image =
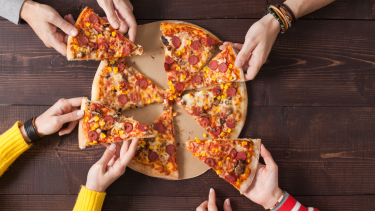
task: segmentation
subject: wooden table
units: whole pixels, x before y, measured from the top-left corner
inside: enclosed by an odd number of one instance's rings
[[[375,200],[375,106],[375,26],[373,20],[375,16],[375,0],[354,1],[350,0],[339,0],[334,3],[297,21],[285,35],[279,35],[268,59],[255,80],[247,82],[249,102],[247,121],[240,137],[261,138],[264,144],[270,151],[279,167],[279,186],[290,193],[305,206],[313,206],[321,210],[374,210]],[[90,96],[92,81],[99,62],[69,62],[53,49],[46,48],[30,27],[24,23],[18,26],[0,18],[0,132],[4,131],[13,125],[16,120],[24,121],[43,112],[60,98],[69,98],[79,96]],[[61,137],[52,135],[35,144],[14,162],[10,169],[0,178],[0,210],[72,210],[80,187],[85,184],[87,173],[92,164],[97,161],[104,149],[100,147],[82,151],[77,147],[77,129],[72,134]],[[220,210],[224,200],[229,197],[235,210],[264,210],[260,207],[241,195],[232,186],[221,179],[212,170],[194,179],[179,181],[166,181],[145,176],[128,169],[124,175],[108,188],[103,210],[193,210],[206,199],[210,188],[216,188]],[[261,17],[267,0],[207,0],[203,1],[171,0],[133,0],[134,12],[138,24],[167,19],[185,20],[199,25],[211,31],[223,40],[242,42],[249,27]],[[53,7],[62,15],[70,13],[77,19],[81,4],[94,8],[100,14],[104,14],[94,0],[39,0]]]

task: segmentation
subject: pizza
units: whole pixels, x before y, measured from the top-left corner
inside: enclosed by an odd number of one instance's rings
[[[172,107],[168,107],[161,116],[159,116],[152,126],[157,131],[157,135],[153,138],[143,138],[139,140],[136,153],[129,165],[130,168],[141,173],[154,177],[158,177],[166,179],[178,179],[179,173],[178,174],[177,153],[177,147],[176,149],[173,127]]]
[[[82,150],[87,146],[100,144],[105,143],[118,142],[130,139],[131,138],[148,138],[155,137],[156,131],[149,126],[143,123],[138,122],[132,118],[129,118],[106,106],[97,102],[90,101],[86,98],[83,98],[81,108],[84,112],[84,116],[79,122],[79,146]]]
[[[101,61],[101,62],[95,76],[92,87],[92,100],[100,102],[118,111],[123,111],[132,108],[140,107],[157,102],[162,104],[164,100],[164,90],[160,88],[154,83],[143,75],[138,71],[127,63],[124,58],[115,58],[117,59],[105,60]]]
[[[184,22],[162,22],[160,28],[162,32],[161,40],[164,46],[165,52],[165,60],[164,67],[168,76],[169,85],[174,89],[171,90],[178,93],[188,89],[187,84],[191,81],[193,74],[200,71],[204,66],[208,60],[212,57],[213,53],[222,42],[216,36],[202,28],[192,24]]]
[[[239,135],[242,129],[246,119],[247,105],[247,95],[246,84],[243,82],[235,82],[233,83],[228,83],[208,89],[185,94],[177,98],[176,102],[200,124],[214,139],[219,139],[237,138]]]
[[[213,58],[201,71],[193,73],[190,81],[185,85],[186,89],[190,89],[206,87],[230,82],[239,81],[244,81],[244,74],[242,68],[238,68],[234,65],[237,55],[232,46],[228,44],[225,49]]]
[[[216,140],[196,140],[187,142],[187,149],[194,155],[192,156],[198,158],[210,167],[222,178],[231,184],[243,194],[250,186],[256,172],[259,159],[261,140],[259,139],[218,139]]]
[[[142,46],[134,44],[116,30],[107,22],[98,16],[93,10],[86,7],[81,13],[75,24],[79,34],[75,37],[69,36],[67,44],[67,60],[95,60],[110,59],[114,57],[121,57],[135,55],[142,55],[144,54]]]

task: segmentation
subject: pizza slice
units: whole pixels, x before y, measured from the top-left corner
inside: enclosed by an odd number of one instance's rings
[[[176,102],[181,106],[214,138],[217,139],[238,138],[239,135],[245,123],[247,111],[247,95],[246,84],[243,82],[222,84],[213,88],[186,94],[176,99]]]
[[[84,116],[79,122],[79,146],[82,150],[87,146],[100,144],[103,143],[120,142],[132,138],[148,138],[155,137],[156,131],[149,126],[143,123],[138,122],[132,118],[129,118],[106,106],[97,102],[89,101],[86,97],[82,101],[81,108],[84,112]]]
[[[211,60],[208,65],[204,67],[201,71],[193,73],[191,79],[186,85],[185,83],[186,89],[191,89],[205,87],[231,82],[240,81],[244,81],[244,74],[242,68],[238,68],[234,65],[236,58],[237,54],[234,50],[230,43],[229,43],[223,51],[222,51]]]
[[[103,60],[101,62],[95,76],[92,87],[92,101],[98,101],[118,111],[123,111],[132,108],[140,107],[157,102],[162,104],[164,100],[164,90],[160,88],[154,83],[143,75],[138,71],[127,63],[124,58],[117,58],[119,59]]]
[[[187,142],[187,149],[196,157],[207,164],[210,167],[222,178],[231,184],[242,193],[243,193],[249,188],[257,170],[257,167],[259,160],[261,141],[260,139],[232,139],[228,140],[220,139],[215,140],[196,140]]]
[[[153,138],[146,138],[140,139],[138,144],[136,153],[129,166],[131,168],[134,170],[152,177],[158,177],[166,179],[178,179],[177,149],[175,143],[175,139],[173,130],[173,126],[172,107],[168,107],[163,113],[153,124],[153,128],[157,131],[157,135]]]
[[[165,52],[165,61],[164,66],[168,76],[168,80],[175,89],[176,92],[180,92],[187,89],[184,84],[191,80],[193,73],[200,71],[212,55],[214,50],[222,43],[216,36],[201,27],[185,22],[162,22],[160,27],[162,34],[161,40],[164,46]]]
[[[67,44],[67,60],[95,60],[110,59],[114,57],[120,57],[136,55],[144,55],[142,46],[134,44],[116,30],[107,22],[98,16],[93,10],[86,7],[81,13],[75,24],[79,34],[75,37],[69,36]]]

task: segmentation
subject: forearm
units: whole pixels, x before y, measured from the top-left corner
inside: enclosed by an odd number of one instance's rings
[[[95,211],[100,211],[102,207],[106,193],[102,192],[98,192],[87,189],[85,186],[82,186],[82,187],[79,194],[74,208],[73,211],[88,211],[86,210]]]
[[[333,2],[335,0],[287,0],[283,3],[286,5],[291,9],[294,14],[296,19],[297,19],[303,16],[319,9]]]
[[[1,16],[16,24],[20,23],[19,22],[20,16],[20,12],[23,4],[25,0],[0,0],[0,6],[1,4],[0,11],[0,16]]]

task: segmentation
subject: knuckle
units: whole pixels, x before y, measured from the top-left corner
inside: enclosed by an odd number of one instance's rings
[[[66,103],[66,99],[64,98],[60,98],[62,99],[59,99],[57,103],[60,105],[64,105]]]

